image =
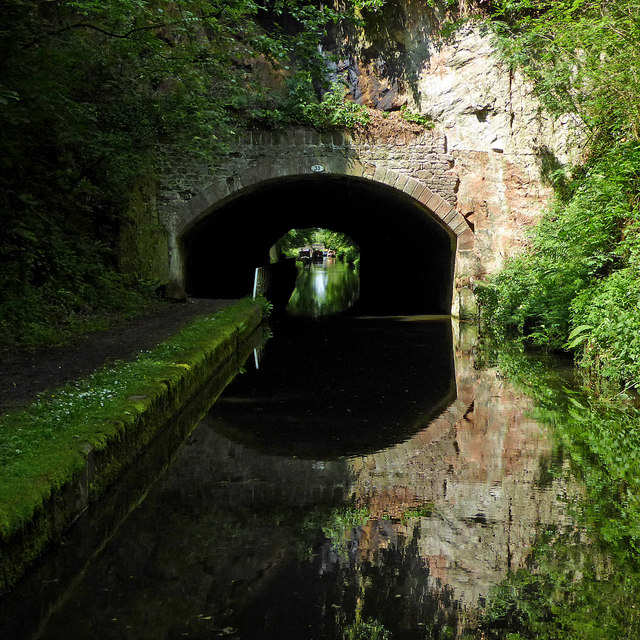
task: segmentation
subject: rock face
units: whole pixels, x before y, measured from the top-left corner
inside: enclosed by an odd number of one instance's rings
[[[460,180],[457,208],[475,227],[475,254],[480,257],[481,270],[477,275],[494,272],[502,266],[505,257],[522,249],[525,229],[537,220],[552,191],[546,171],[572,161],[570,144],[574,122],[568,117],[557,119],[546,115],[533,95],[531,85],[519,74],[513,74],[500,62],[494,52],[489,36],[481,34],[478,28],[470,27],[458,35],[452,43],[435,52],[422,72],[419,83],[419,111],[430,114],[448,138],[450,152],[455,158],[454,171]]]
[[[570,116],[558,118],[545,114],[528,81],[519,73],[510,71],[500,60],[492,44],[490,34],[483,32],[479,24],[469,23],[447,40],[439,38],[445,13],[410,0],[390,0],[380,13],[366,16],[366,24],[360,31],[344,34],[338,50],[344,61],[337,68],[344,70],[354,99],[373,108],[392,110],[404,105],[413,111],[431,117],[435,123],[435,131],[445,136],[448,154],[454,159],[449,173],[459,179],[456,206],[475,232],[460,248],[457,289],[464,298],[466,289],[476,279],[499,270],[507,257],[520,251],[526,242],[524,231],[539,219],[542,210],[552,194],[548,172],[579,159],[579,124]]]

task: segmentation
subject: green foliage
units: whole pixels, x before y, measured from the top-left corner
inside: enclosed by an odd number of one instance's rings
[[[588,0],[547,0],[540,2],[529,0],[496,0],[492,5],[497,41],[506,59],[514,66],[522,69],[534,80],[536,91],[547,108],[556,113],[577,113],[590,131],[592,146],[600,153],[612,142],[640,139],[640,27],[637,1],[633,0],[611,0],[605,3]]]
[[[503,271],[491,283],[478,289],[487,324],[507,334],[520,334],[531,344],[558,349],[576,349],[583,367],[616,382],[630,381],[634,385],[640,381],[640,316],[638,309],[640,290],[640,243],[638,231],[640,220],[637,197],[640,185],[640,145],[628,143],[619,145],[586,168],[564,197],[558,197],[533,232],[530,249],[508,263]]]
[[[376,12],[380,9],[385,5],[387,0],[355,0],[354,4],[357,10],[367,10]]]
[[[458,0],[426,0],[427,6],[434,8],[440,3],[447,7],[455,7],[459,4]]]
[[[273,310],[273,305],[268,299],[263,296],[259,296],[256,301],[259,305],[261,309],[262,317],[265,318],[269,318]]]
[[[276,246],[279,251],[290,257],[297,257],[299,248],[308,245],[316,243],[322,244],[327,248],[335,251],[336,255],[348,263],[357,266],[359,261],[359,248],[350,237],[345,234],[326,229],[310,228],[292,229],[276,242]]]
[[[494,282],[479,291],[489,321],[507,332],[518,332],[533,344],[575,350],[579,361],[594,385],[603,379],[636,387],[640,381],[639,242],[640,145],[640,22],[637,1],[621,0],[599,3],[588,0],[570,0],[535,2],[528,0],[503,0],[492,3],[493,25],[499,50],[512,67],[522,69],[534,82],[535,89],[547,109],[556,114],[574,113],[587,129],[591,159],[572,184],[567,185],[561,168],[551,166],[548,175],[557,192],[556,201],[533,236],[530,250],[512,262]]]
[[[303,124],[312,126],[319,130],[366,128],[370,121],[370,116],[367,108],[351,101],[346,98],[348,91],[342,82],[333,82],[320,100],[317,95],[312,74],[308,71],[299,71],[286,82],[287,90],[286,96],[279,108],[260,112],[260,116],[263,121],[272,126],[278,127],[293,123]]]
[[[316,104],[312,103],[303,106],[303,112],[309,123],[318,129],[339,128],[354,128],[359,127],[366,128],[370,121],[370,117],[367,107],[345,99],[348,90],[341,82],[336,82],[331,85],[330,90],[325,94],[320,102]]]
[[[410,122],[420,125],[427,129],[433,129],[435,125],[435,122],[431,116],[418,113],[412,111],[407,108],[404,104],[401,109],[401,115],[404,120]]]

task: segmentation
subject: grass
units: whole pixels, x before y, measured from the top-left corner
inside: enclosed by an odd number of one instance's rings
[[[200,384],[199,376],[210,375],[210,369],[204,365],[214,352],[224,360],[234,352],[238,335],[253,330],[250,321],[257,309],[254,301],[246,300],[217,314],[199,319],[175,336],[147,352],[141,352],[134,361],[117,363],[98,370],[88,377],[68,384],[59,389],[41,394],[38,400],[26,408],[8,413],[0,417],[0,539],[7,540],[24,526],[51,496],[84,468],[87,450],[103,451],[109,442],[122,440],[131,429],[139,426],[141,415],[168,390],[179,396],[189,384]]]

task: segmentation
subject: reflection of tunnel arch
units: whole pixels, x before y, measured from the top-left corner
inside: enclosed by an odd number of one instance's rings
[[[408,440],[446,410],[456,398],[456,382],[451,324],[447,317],[434,319],[357,317],[325,320],[321,323],[285,317],[277,319],[273,326],[273,337],[266,342],[259,370],[249,369],[246,374],[235,378],[210,411],[208,424],[231,440],[271,454],[327,460],[343,456],[361,455],[382,450]]]
[[[386,313],[449,313],[451,306],[456,235],[423,204],[399,190],[367,179],[323,174],[288,177],[265,181],[239,192],[235,197],[225,199],[223,205],[215,205],[183,234],[182,243],[186,286],[189,294],[200,297],[241,297],[250,292],[254,268],[269,262],[269,249],[280,236],[291,228],[322,227],[346,233],[361,247],[361,308]]]

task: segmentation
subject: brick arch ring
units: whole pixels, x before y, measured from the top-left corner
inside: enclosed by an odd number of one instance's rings
[[[209,214],[242,193],[257,189],[264,183],[279,179],[289,179],[319,174],[350,177],[357,179],[368,180],[396,189],[422,204],[427,211],[460,245],[460,241],[473,233],[465,217],[439,195],[435,193],[423,183],[383,164],[363,163],[356,157],[340,154],[300,156],[296,154],[261,162],[259,157],[249,165],[225,174],[221,172],[212,179],[209,185],[165,218],[169,236],[170,270],[173,280],[183,283],[182,258],[180,245],[183,235]]]

